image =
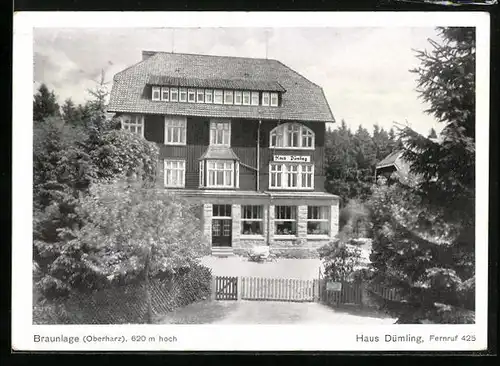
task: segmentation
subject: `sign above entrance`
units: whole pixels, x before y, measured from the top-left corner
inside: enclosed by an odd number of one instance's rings
[[[273,158],[274,161],[293,162],[310,162],[311,159],[310,156],[292,155],[274,155]]]

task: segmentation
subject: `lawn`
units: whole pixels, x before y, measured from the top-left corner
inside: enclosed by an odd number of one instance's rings
[[[211,256],[201,258],[202,264],[212,269],[213,276],[240,276],[278,278],[285,278],[310,280],[318,278],[322,262],[318,259],[297,259],[279,258],[273,262],[266,262],[260,263],[249,261],[247,257],[236,256],[224,258]]]

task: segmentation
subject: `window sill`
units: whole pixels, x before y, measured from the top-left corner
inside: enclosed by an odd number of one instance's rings
[[[279,187],[270,187],[267,189],[272,190],[278,190],[295,191],[314,191],[314,188],[307,188],[293,187],[289,188]]]
[[[274,239],[277,240],[294,240],[298,239],[298,236],[294,235],[278,235],[274,234]]]
[[[184,184],[183,186],[172,186],[164,185],[164,188],[175,188],[173,189],[185,188]]]
[[[311,151],[315,150],[315,147],[281,147],[269,146],[269,149],[280,150],[298,150]]]
[[[329,235],[320,235],[308,234],[307,237],[308,240],[329,240],[331,239]]]
[[[262,235],[250,235],[240,234],[240,239],[243,240],[265,240],[265,237]]]
[[[166,146],[186,146],[186,143],[162,143]]]

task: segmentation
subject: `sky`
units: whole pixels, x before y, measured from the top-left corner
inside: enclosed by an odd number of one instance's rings
[[[34,91],[43,82],[57,94],[60,104],[69,97],[76,103],[82,103],[89,98],[86,90],[95,86],[102,69],[111,85],[114,74],[140,61],[142,50],[175,52],[277,59],[322,87],[338,126],[343,119],[351,129],[356,130],[360,124],[371,132],[375,123],[386,129],[393,127],[395,122],[409,125],[421,134],[427,134],[430,128],[441,129],[433,117],[424,112],[428,106],[422,102],[416,89],[416,75],[408,71],[419,65],[415,50],[431,49],[428,39],[439,40],[436,30],[432,27],[378,28],[261,28],[35,28],[34,33]]]

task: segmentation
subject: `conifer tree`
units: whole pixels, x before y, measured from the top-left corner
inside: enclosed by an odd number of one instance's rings
[[[46,84],[42,83],[34,96],[33,105],[33,118],[35,122],[41,122],[45,120],[49,117],[60,117],[60,108],[57,102],[57,98],[54,92],[49,90]]]

